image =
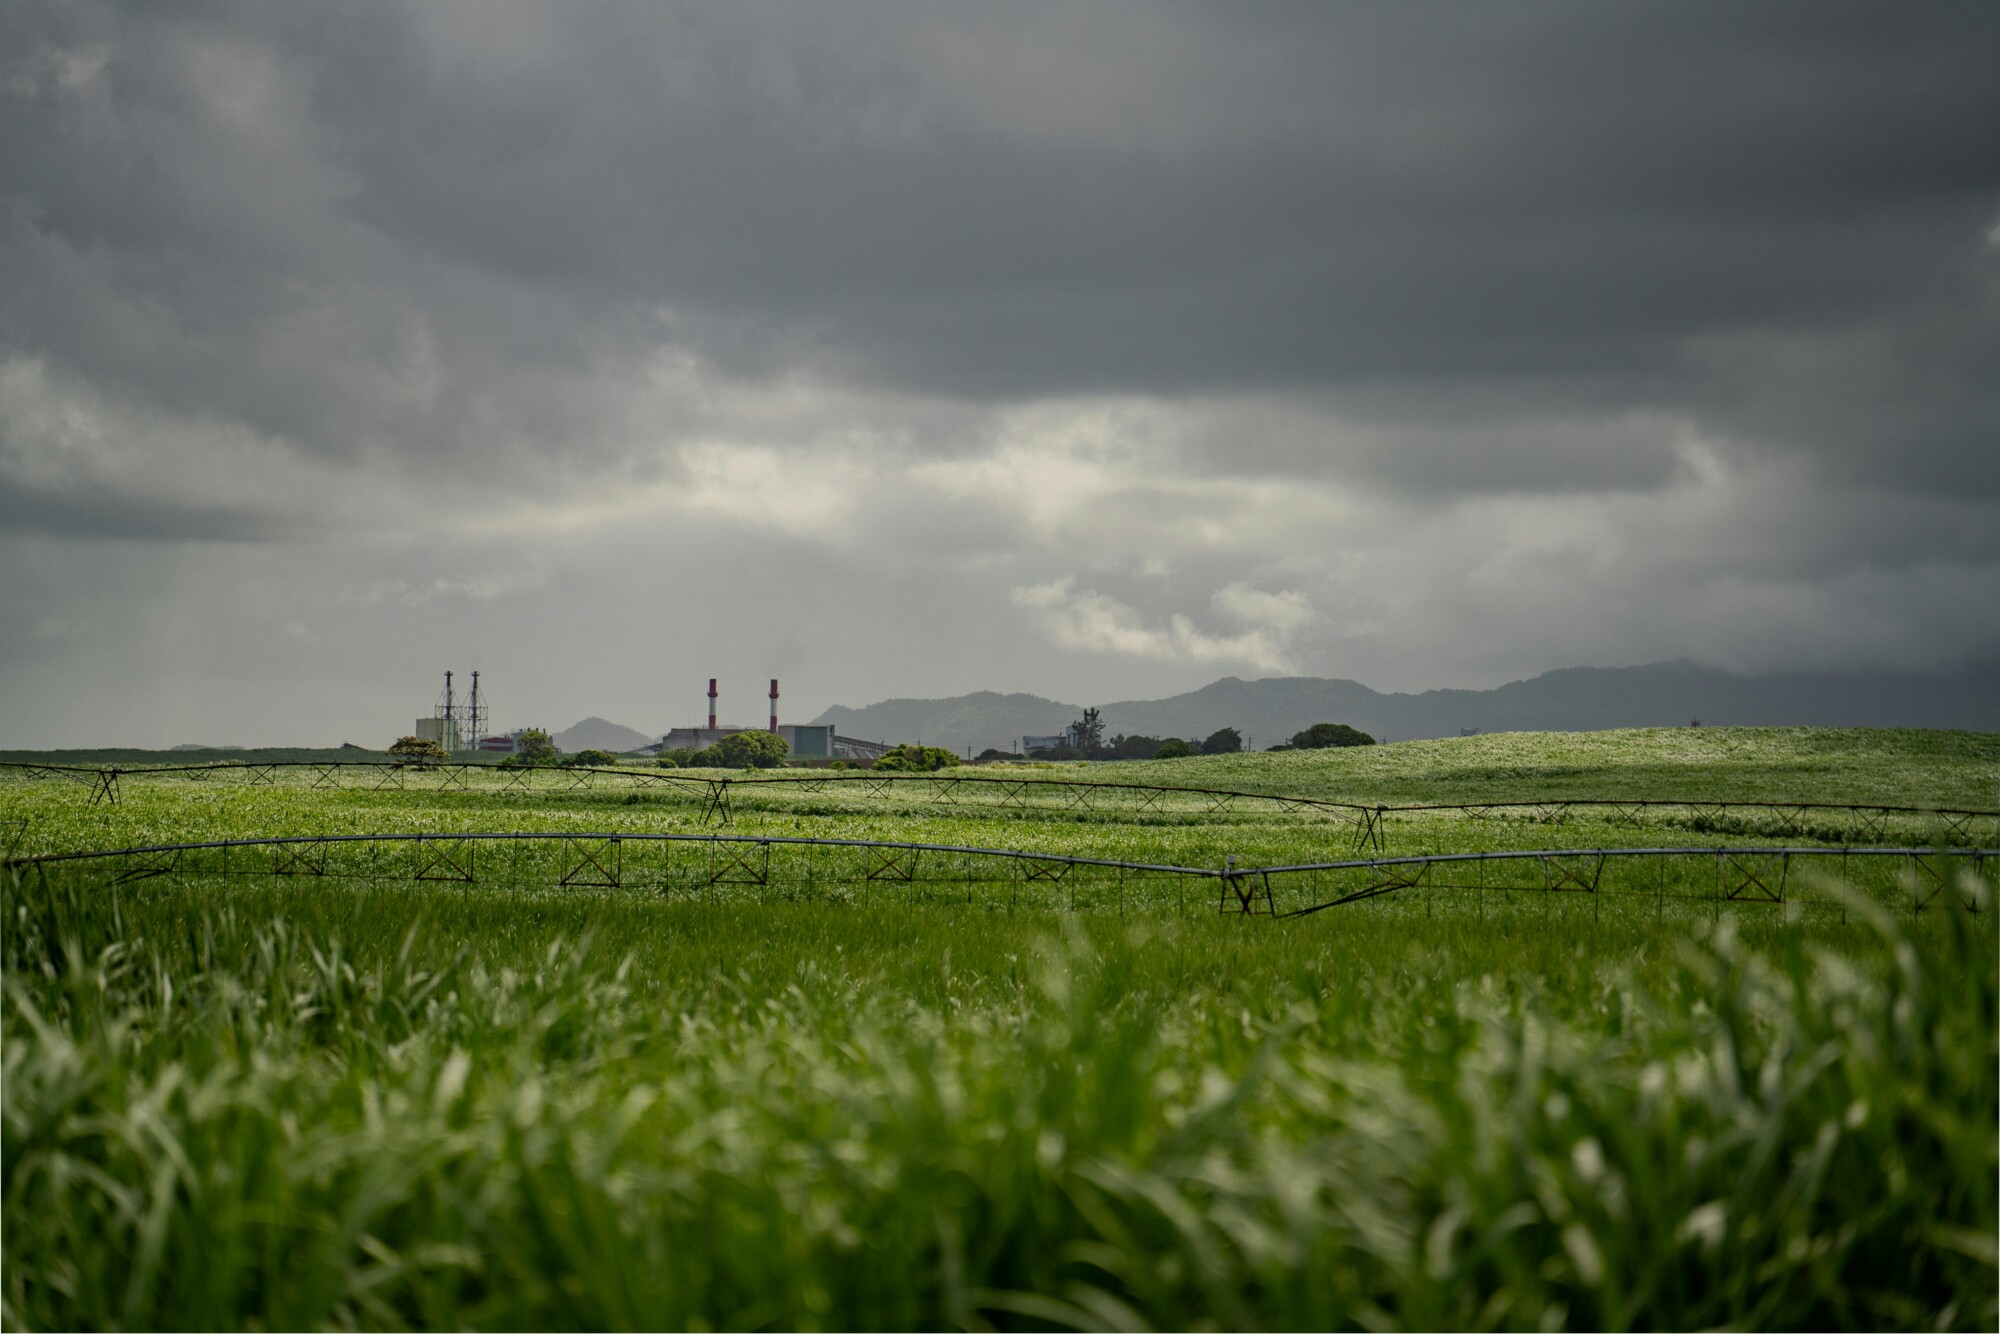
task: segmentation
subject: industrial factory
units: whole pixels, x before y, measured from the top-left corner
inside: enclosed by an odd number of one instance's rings
[[[886,744],[839,736],[832,725],[780,724],[778,716],[779,682],[774,678],[770,680],[768,730],[780,736],[787,743],[789,758],[809,760],[843,759],[852,762],[870,763],[892,747]],[[718,678],[710,678],[708,683],[706,727],[683,727],[670,730],[658,745],[645,748],[650,752],[706,748],[728,735],[753,729],[744,726],[718,725]]]
[[[513,752],[519,732],[495,735],[488,733],[489,714],[478,671],[472,671],[470,693],[461,699],[454,686],[454,672],[444,672],[444,690],[429,715],[415,720],[414,736],[436,742],[448,752],[481,751]],[[778,717],[779,681],[770,679],[768,730],[786,741],[790,758],[809,761],[843,760],[853,763],[869,764],[892,747],[886,744],[837,735],[833,725],[780,724]],[[734,725],[717,725],[718,678],[708,679],[706,727],[672,728],[659,742],[638,748],[641,754],[684,749],[704,749],[728,735],[757,729]]]
[[[448,669],[444,674],[444,690],[430,716],[416,719],[414,735],[421,739],[435,742],[448,752],[483,749],[488,713],[480,691],[478,670],[472,671],[470,697],[462,704],[456,697],[453,684],[454,673]]]

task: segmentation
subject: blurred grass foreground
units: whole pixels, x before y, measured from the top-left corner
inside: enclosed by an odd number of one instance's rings
[[[693,903],[615,892],[438,894],[410,885],[329,893],[306,885],[101,884],[38,868],[4,875],[4,1321],[8,1328],[603,1327],[1984,1327],[1996,1325],[1996,945],[1990,887],[1969,880],[1921,917],[1857,898],[1843,923],[1552,916],[1379,913],[1278,930],[1237,920],[1077,917],[905,904]]]

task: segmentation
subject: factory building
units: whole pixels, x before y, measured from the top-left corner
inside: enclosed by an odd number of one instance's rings
[[[835,728],[831,725],[806,725],[784,724],[774,730],[787,743],[789,758],[835,758]],[[687,727],[671,729],[662,739],[659,750],[703,749],[734,733],[757,730],[739,726]]]
[[[464,750],[481,749],[488,718],[488,709],[480,688],[479,671],[472,672],[470,698],[462,703],[453,691],[453,671],[444,672],[444,690],[430,716],[417,718],[414,723],[414,735],[420,739],[436,742],[447,752],[455,753]]]
[[[462,749],[458,723],[455,719],[428,717],[415,719],[415,734],[419,739],[436,742],[447,752],[456,752]]]
[[[778,681],[773,678],[769,688],[770,711],[767,730],[780,736],[788,746],[788,758],[806,760],[845,760],[850,762],[871,763],[893,747],[885,744],[837,735],[834,725],[779,724],[777,711]],[[717,678],[710,678],[708,689],[708,717],[706,727],[683,727],[670,730],[657,746],[646,747],[650,752],[708,748],[728,735],[753,729],[741,726],[719,725],[717,719]]]

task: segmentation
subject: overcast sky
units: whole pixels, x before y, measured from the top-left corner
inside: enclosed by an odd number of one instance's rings
[[[1227,674],[1348,676],[1384,690],[1490,686],[1555,667],[1689,659],[1739,670],[1955,666],[2000,646],[2000,7],[1906,5],[952,5],[9,4],[0,25],[0,746],[387,743],[433,703],[444,668],[482,668],[499,726],[562,726],[592,712],[648,730],[698,719],[707,677],[722,677],[725,719],[761,721],[765,680],[782,677],[787,719],[888,697],[1018,689],[1083,702],[1174,693]]]

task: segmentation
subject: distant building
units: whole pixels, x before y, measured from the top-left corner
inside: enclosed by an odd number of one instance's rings
[[[872,763],[895,747],[891,744],[835,735],[834,740],[834,758],[853,762]]]
[[[787,743],[789,759],[842,759],[870,763],[893,747],[886,744],[839,736],[833,725],[780,724],[776,733]],[[656,746],[645,747],[648,751],[699,750],[711,746],[726,736],[741,732],[767,730],[735,726],[674,728]]]
[[[1021,738],[1022,751],[1031,753],[1036,750],[1072,746],[1072,739],[1068,731],[1062,733],[1043,736],[1025,736]]]
[[[436,742],[447,752],[461,751],[459,726],[456,719],[448,718],[428,717],[415,719],[415,735],[421,740]]]

